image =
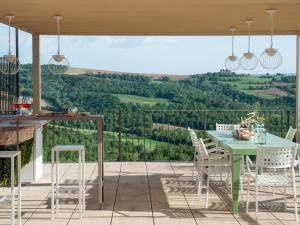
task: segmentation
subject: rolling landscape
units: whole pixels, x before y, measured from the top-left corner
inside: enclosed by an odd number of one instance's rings
[[[59,112],[76,107],[80,111],[104,115],[104,152],[105,160],[188,160],[192,158],[193,153],[187,133],[186,127],[192,127],[197,130],[199,136],[204,135],[204,129],[214,129],[215,122],[224,123],[239,123],[241,118],[254,109],[258,105],[265,115],[265,125],[270,132],[280,135],[287,129],[288,125],[294,124],[295,98],[295,76],[280,74],[251,75],[234,73],[227,71],[214,72],[182,76],[178,75],[154,74],[140,74],[99,70],[79,69],[71,69],[64,75],[56,76],[48,73],[46,66],[42,66],[42,88],[43,110],[55,111]],[[53,139],[61,143],[83,142],[88,147],[87,160],[93,161],[97,157],[95,142],[95,125],[91,123],[67,123],[49,124],[45,128],[45,161],[50,160],[49,150],[53,144]],[[22,65],[20,77],[22,95],[32,96],[31,77],[31,65]],[[69,129],[73,132],[64,132]],[[69,156],[65,160],[73,158]]]

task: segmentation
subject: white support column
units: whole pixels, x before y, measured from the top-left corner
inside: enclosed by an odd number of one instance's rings
[[[32,34],[32,48],[33,72],[33,114],[37,114],[40,113],[41,109],[41,75],[40,56],[40,35],[38,34]]]
[[[300,74],[300,33],[298,33],[296,37],[296,58],[296,125],[297,131],[296,138],[298,144],[300,141],[300,76],[299,78]]]

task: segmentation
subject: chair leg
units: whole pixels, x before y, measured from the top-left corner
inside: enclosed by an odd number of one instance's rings
[[[14,157],[11,157],[11,224],[14,225],[15,223],[15,205],[14,207],[15,203],[15,198],[14,181]]]
[[[244,193],[243,182],[243,178],[244,177],[240,176],[240,191],[241,201],[244,202],[244,198],[243,197]]]
[[[295,215],[295,219],[298,223],[298,216],[297,201],[297,197],[296,188],[295,175],[294,168],[292,168],[292,177],[293,191],[294,203]]]
[[[17,157],[18,169],[18,196],[18,224],[21,225],[21,196],[22,198],[21,193],[21,155],[20,153]]]
[[[56,151],[56,204],[55,202],[56,206],[56,212],[58,215],[59,211],[59,151]]]
[[[229,177],[230,175],[230,169],[231,168],[227,167],[226,180],[226,184],[227,188],[230,188],[231,190],[230,185]]]
[[[286,191],[286,186],[284,186],[284,209],[286,212],[287,208],[287,204]]]
[[[200,180],[198,183],[198,193],[197,194],[199,199],[201,200],[202,190],[202,186]]]
[[[258,221],[258,214],[259,206],[258,203],[259,205],[258,198],[258,186],[256,181],[256,221]]]
[[[274,197],[275,193],[275,185],[273,185],[273,192],[272,194]],[[275,175],[276,172],[276,169],[274,167],[273,171]],[[286,169],[284,172],[286,173]]]
[[[194,175],[195,177],[195,185],[198,189],[199,181],[199,170],[198,167],[195,171],[196,175]]]
[[[196,164],[195,159],[196,153],[196,149],[195,147],[194,154],[193,164],[192,173],[192,181],[194,179],[195,173]]]
[[[248,212],[249,208],[249,198],[250,184],[250,178],[248,178],[247,188],[247,192],[246,207],[246,212]]]
[[[195,177],[194,173],[195,175],[195,165],[193,163],[192,174],[192,180],[194,180],[194,175]]]
[[[54,220],[54,153],[52,150],[51,155],[51,220]]]
[[[205,208],[208,208],[208,204],[209,192],[209,175],[207,175],[207,180],[206,195]]]
[[[298,165],[298,171],[300,175],[300,155],[297,155]]]

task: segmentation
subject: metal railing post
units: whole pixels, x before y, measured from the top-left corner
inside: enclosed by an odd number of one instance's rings
[[[287,131],[289,129],[290,123],[290,110],[288,110],[287,113]]]
[[[206,129],[207,123],[206,111],[204,111],[204,138],[206,138],[206,131],[207,127]]]
[[[283,112],[281,109],[280,113],[281,119],[281,137],[283,137]]]
[[[122,113],[123,112],[119,111],[118,116],[118,156],[117,160],[120,161],[122,160],[121,151],[122,131]]]

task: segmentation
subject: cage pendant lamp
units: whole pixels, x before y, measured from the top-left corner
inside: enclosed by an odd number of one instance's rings
[[[60,21],[64,18],[61,16],[54,16],[53,19],[56,20],[57,26],[57,54],[52,55],[48,63],[48,68],[49,72],[56,75],[63,74],[68,70],[70,64],[68,59],[63,55],[60,52]]]
[[[0,69],[2,73],[7,74],[13,74],[11,75],[18,73],[20,69],[20,65],[19,60],[16,56],[17,55],[13,55],[11,49],[11,22],[14,17],[13,15],[8,15],[4,17],[8,20],[8,36],[8,54],[4,55],[1,57],[0,62]]]
[[[239,69],[240,67],[240,62],[238,57],[234,55],[234,32],[236,31],[236,27],[230,27],[229,31],[230,29],[232,36],[232,51],[231,55],[229,55],[226,59],[224,63],[226,69],[230,71],[235,71]]]
[[[274,31],[273,20],[273,16],[276,12],[276,10],[274,9],[268,9],[267,12],[270,18],[270,47],[265,49],[260,56],[260,63],[263,68],[268,69],[275,69],[281,66],[282,62],[282,57],[280,53],[277,49],[273,48],[273,35]]]
[[[240,60],[241,68],[245,70],[252,70],[256,68],[258,64],[258,59],[255,54],[250,51],[251,46],[251,42],[250,27],[253,20],[249,19],[245,21],[247,25],[248,33],[248,51],[244,53]]]

